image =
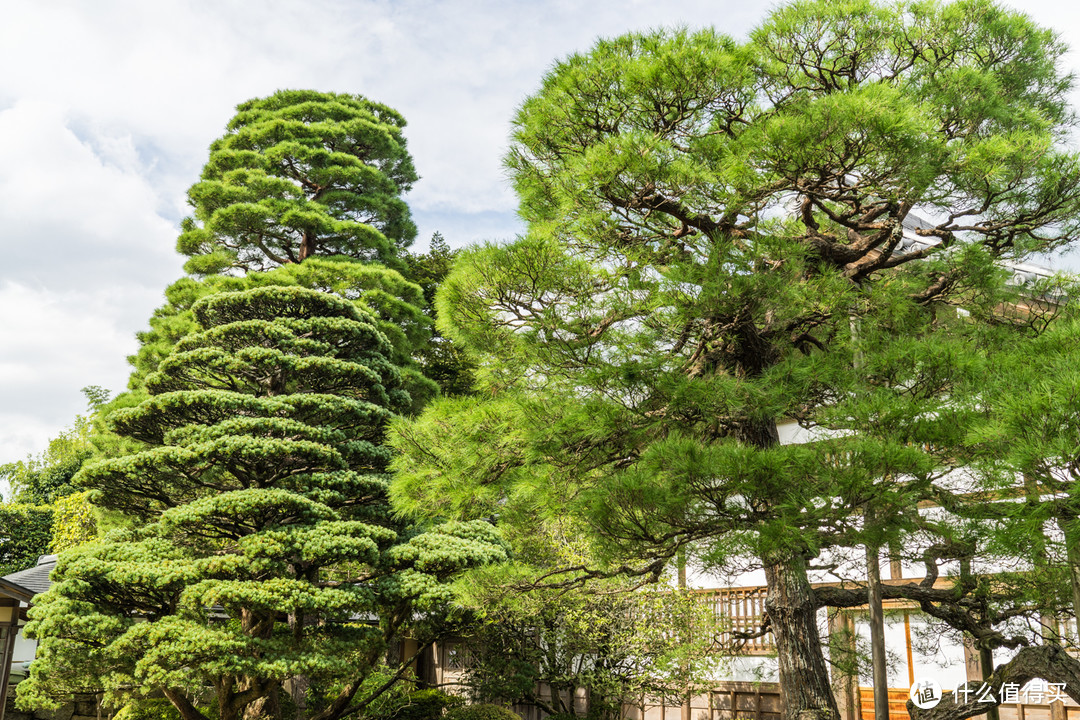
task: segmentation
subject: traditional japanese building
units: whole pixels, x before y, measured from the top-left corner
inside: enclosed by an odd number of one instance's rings
[[[23,637],[21,629],[27,620],[26,613],[35,595],[45,592],[50,585],[49,575],[56,565],[57,555],[41,555],[34,567],[4,576],[0,580],[0,720],[4,719],[13,701],[12,686],[26,674],[29,663],[34,659],[37,642]]]

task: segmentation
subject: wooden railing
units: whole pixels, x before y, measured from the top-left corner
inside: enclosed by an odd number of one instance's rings
[[[734,654],[747,655],[770,654],[776,652],[771,632],[759,635],[765,612],[766,587],[739,587],[701,591],[700,598],[709,608],[717,627],[723,629],[719,639],[725,648],[731,648]],[[757,635],[756,637],[744,638],[739,635]]]

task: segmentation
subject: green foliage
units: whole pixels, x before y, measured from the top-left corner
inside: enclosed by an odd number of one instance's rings
[[[287,90],[239,104],[224,136],[213,142],[201,179],[187,193],[195,215],[183,221],[177,249],[191,258],[184,269],[199,276],[238,269],[250,272],[303,261],[310,257],[340,255],[393,265],[399,252],[410,244],[416,232],[408,207],[400,197],[418,179],[402,135],[406,120],[396,111],[358,95]]]
[[[39,556],[49,553],[50,538],[53,510],[47,507],[39,507],[17,504],[0,504],[0,576],[26,569],[34,566]]]
[[[136,703],[129,703],[116,712],[113,716],[114,720],[181,720],[181,716],[178,710],[165,699],[147,699]]]
[[[166,288],[166,304],[156,310],[150,321],[150,329],[138,334],[141,345],[137,354],[128,358],[135,369],[129,380],[129,389],[139,392],[148,376],[172,350],[175,343],[198,327],[192,312],[193,305],[199,299],[215,293],[271,286],[294,286],[327,292],[356,303],[363,310],[372,315],[376,327],[392,345],[388,357],[401,368],[402,379],[417,410],[437,391],[435,384],[420,373],[424,368],[412,358],[428,344],[433,323],[423,314],[424,295],[420,287],[404,278],[397,272],[378,265],[358,263],[342,258],[313,258],[301,264],[292,264],[264,272],[249,273],[241,277],[213,276],[202,279],[184,278]]]
[[[109,392],[98,386],[89,386],[82,389],[88,403],[89,415],[78,415],[72,425],[50,440],[46,450],[37,457],[30,456],[25,460],[0,465],[0,475],[7,478],[14,492],[14,500],[19,503],[46,505],[77,491],[71,480],[85,462],[92,456],[94,448],[91,441],[94,430],[94,414],[108,402]]]
[[[999,608],[1032,606],[1049,617],[1080,618],[1080,449],[1080,380],[1075,349],[1080,326],[1074,306],[1065,308],[1045,332],[995,358],[993,372],[989,374],[983,398],[983,422],[971,430],[967,438],[982,485],[1011,499],[1019,494],[1023,499],[993,504],[957,504],[956,511],[972,525],[992,520],[996,532],[985,536],[965,527],[967,537],[979,541],[979,557],[994,558],[1011,569],[1019,562],[1026,572],[1002,575],[993,604]],[[1080,648],[1080,638],[1059,628],[1061,644]],[[1068,291],[1075,297],[1075,286]]]
[[[624,706],[637,704],[642,696],[677,703],[688,689],[705,690],[716,678],[721,655],[732,650],[717,646],[715,620],[695,596],[664,588],[642,589],[623,579],[597,580],[591,588],[536,588],[520,593],[517,588],[534,583],[537,576],[560,577],[567,566],[589,566],[595,561],[586,530],[565,517],[554,520],[535,519],[531,524],[518,519],[504,524],[504,531],[514,547],[513,561],[479,570],[462,583],[462,601],[477,620],[462,641],[466,684],[474,700],[535,707],[550,715],[575,715],[581,710],[568,700],[580,690],[587,692],[589,718],[622,718]]]
[[[34,566],[39,555],[54,553],[93,538],[97,533],[95,512],[73,482],[73,477],[94,454],[93,443],[95,415],[109,400],[109,392],[97,386],[89,386],[81,390],[87,399],[89,415],[78,415],[72,425],[50,441],[45,451],[38,456],[30,456],[25,460],[0,465],[0,474],[8,480],[14,492],[15,504],[0,504],[0,575]]]
[[[437,330],[428,341],[418,346],[414,356],[427,378],[438,384],[443,395],[455,396],[471,393],[474,380],[473,373],[475,365],[465,354],[461,348]],[[408,266],[407,275],[423,289],[425,312],[434,325],[436,319],[435,302],[436,290],[449,272],[459,251],[451,250],[440,232],[432,236],[429,252],[421,254],[407,254],[405,259]]]
[[[520,720],[519,716],[507,707],[488,703],[477,703],[453,709],[446,714],[446,720]]]
[[[642,696],[677,704],[688,688],[704,692],[717,675],[720,647],[714,647],[715,621],[696,598],[666,589],[635,592],[630,583],[606,583],[588,592],[536,591],[512,600],[492,598],[483,610],[483,620],[466,641],[468,662],[465,679],[473,696],[483,700],[534,706],[549,714],[577,715],[580,709],[568,700],[580,689],[588,693],[590,718],[621,718],[625,706],[637,704]],[[539,693],[541,687],[553,690],[550,695]]]
[[[440,629],[452,596],[448,581],[467,568],[506,557],[496,531],[485,523],[447,523],[422,534],[405,527],[390,514],[386,498],[388,450],[381,443],[384,422],[411,405],[389,342],[372,315],[350,300],[300,286],[269,286],[203,296],[190,306],[198,330],[184,337],[145,379],[146,400],[108,415],[110,429],[129,443],[129,451],[88,464],[76,478],[95,504],[138,521],[128,528],[114,530],[104,541],[77,546],[60,556],[52,588],[35,606],[27,632],[40,638],[39,656],[18,695],[22,706],[48,706],[76,688],[100,688],[109,704],[121,705],[163,693],[188,717],[201,711],[185,705],[188,694],[213,686],[220,720],[235,720],[250,713],[274,713],[273,702],[285,680],[299,676],[324,693],[319,717],[332,720],[371,701],[356,695],[385,655],[389,640],[406,632],[421,640]]]
[[[52,506],[53,511],[50,546],[51,553],[59,553],[95,539],[98,535],[98,521],[94,506],[89,502],[89,491],[82,491],[57,499]]]
[[[367,713],[366,717],[376,720],[441,720],[446,710],[459,707],[464,703],[463,698],[451,695],[436,689],[422,689],[402,693],[379,706],[376,711]]]
[[[980,397],[995,355],[1046,323],[1045,308],[1027,300],[1000,264],[1058,248],[1080,233],[1080,158],[1063,141],[1074,123],[1065,103],[1072,80],[1057,70],[1065,46],[1022,14],[979,0],[950,5],[853,2],[797,2],[776,10],[742,43],[712,31],[656,31],[614,38],[556,64],[518,113],[508,163],[529,233],[509,244],[480,246],[461,254],[437,295],[439,330],[477,359],[478,398],[439,399],[417,421],[395,421],[395,502],[414,517],[492,517],[501,525],[532,526],[531,516],[565,512],[590,533],[598,558],[546,578],[558,585],[626,569],[653,576],[683,549],[700,569],[761,566],[769,578],[771,601],[783,597],[785,612],[769,613],[790,714],[835,714],[824,658],[813,628],[815,612],[805,567],[816,558],[895,543],[917,555],[935,543],[938,528],[955,544],[962,536],[927,522],[916,508],[942,495],[938,480],[966,461],[964,435],[980,421]],[[798,431],[802,442],[781,443],[781,434]]]

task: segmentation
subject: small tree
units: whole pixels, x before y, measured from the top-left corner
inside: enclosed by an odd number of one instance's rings
[[[231,269],[264,270],[283,264],[298,263],[312,256],[342,255],[361,260],[394,263],[398,252],[409,245],[417,232],[402,196],[417,178],[401,132],[406,120],[394,110],[356,95],[287,90],[241,103],[224,136],[213,142],[200,182],[192,186],[188,195],[195,214],[184,221],[177,246],[180,252],[191,257],[184,269],[193,274],[223,273]]]
[[[380,444],[384,422],[411,402],[389,357],[393,348],[368,314],[341,297],[299,287],[270,286],[203,297],[191,309],[200,329],[184,338],[145,381],[151,396],[133,408],[113,412],[108,423],[131,445],[130,453],[93,463],[82,470],[76,481],[92,489],[94,503],[125,514],[135,526],[61,555],[51,590],[36,603],[28,633],[41,639],[38,659],[18,695],[22,706],[48,706],[74,690],[102,689],[113,707],[163,694],[187,720],[280,717],[279,694],[285,680],[311,686],[311,718],[330,720],[361,710],[406,671],[412,658],[401,657],[384,683],[365,682],[387,654],[389,643],[407,630],[423,646],[438,625],[451,595],[446,581],[467,567],[505,557],[492,528],[486,523],[451,524],[421,535],[407,530],[391,517],[386,500],[388,450]],[[213,712],[199,706],[207,688],[213,689]]]
[[[639,589],[627,581],[602,583],[588,591],[572,591],[535,589],[531,592],[489,596],[481,610],[481,617],[463,642],[466,682],[475,698],[485,701],[533,706],[551,715],[586,715],[590,718],[616,720],[624,716],[626,707],[638,706],[644,698],[678,705],[690,690],[706,690],[719,665],[715,630],[697,598],[668,588]],[[588,708],[578,707],[578,690],[587,693]]]
[[[462,395],[472,391],[474,365],[460,348],[440,332],[435,331],[427,342],[417,346],[414,356],[426,377],[437,383],[444,395]],[[408,266],[407,276],[422,287],[425,312],[434,326],[437,315],[435,300],[436,291],[449,272],[459,251],[451,249],[443,236],[437,232],[432,236],[428,253],[408,254],[405,259]]]
[[[88,400],[88,415],[77,415],[72,425],[50,440],[44,452],[23,460],[0,465],[0,473],[11,485],[14,504],[0,504],[0,513],[4,516],[0,524],[0,574],[5,574],[33,566],[38,556],[70,547],[93,538],[97,533],[97,518],[84,493],[80,493],[71,480],[94,453],[92,439],[97,412],[107,403],[110,393],[99,386],[89,386],[81,390]]]
[[[92,438],[95,414],[108,402],[109,392],[98,386],[89,386],[81,389],[88,402],[88,414],[77,415],[72,425],[50,440],[45,451],[36,457],[32,455],[25,460],[0,464],[0,475],[9,480],[13,493],[13,499],[21,503],[45,505],[78,491],[71,481],[81,467],[93,454]]]

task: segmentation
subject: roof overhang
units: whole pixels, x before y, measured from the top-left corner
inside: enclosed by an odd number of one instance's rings
[[[0,597],[7,597],[16,599],[22,602],[29,604],[36,592],[22,586],[4,579],[0,577]]]

